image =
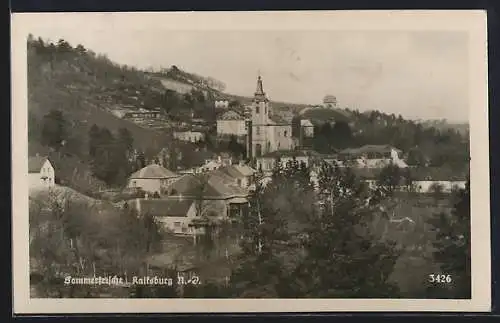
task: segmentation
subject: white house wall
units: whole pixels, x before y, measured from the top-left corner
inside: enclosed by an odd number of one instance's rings
[[[55,173],[54,169],[49,161],[47,159],[42,166],[39,173],[28,173],[29,185],[30,188],[34,188],[53,187],[55,184]]]

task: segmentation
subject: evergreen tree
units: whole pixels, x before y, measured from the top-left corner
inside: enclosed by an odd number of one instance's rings
[[[396,165],[391,163],[383,168],[380,172],[377,179],[377,184],[380,189],[388,196],[392,196],[402,182],[403,174],[402,170]]]
[[[100,131],[99,127],[95,124],[93,124],[89,131],[89,156],[94,157],[95,157],[96,151],[99,144]]]
[[[118,132],[118,143],[123,146],[124,149],[128,152],[132,151],[134,141],[132,135],[128,129],[126,128],[120,128]]]
[[[42,130],[41,134],[42,136],[42,143],[57,150],[61,148],[64,143],[64,141],[67,137],[67,122],[64,117],[63,113],[59,110],[51,110],[48,114],[43,117]]]

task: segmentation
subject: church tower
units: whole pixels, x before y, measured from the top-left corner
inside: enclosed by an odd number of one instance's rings
[[[252,134],[252,156],[258,157],[269,152],[269,144],[270,146],[268,135],[270,106],[269,105],[269,101],[263,89],[262,79],[259,74],[257,81],[257,86],[252,104],[252,119],[251,117],[252,124],[251,128]]]

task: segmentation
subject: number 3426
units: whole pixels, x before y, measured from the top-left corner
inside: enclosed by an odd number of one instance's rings
[[[430,274],[429,277],[429,282],[432,283],[450,283],[452,282],[452,278],[451,275],[447,274]]]

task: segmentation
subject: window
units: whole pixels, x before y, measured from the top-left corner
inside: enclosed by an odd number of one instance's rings
[[[284,131],[284,137],[288,136],[287,135],[287,131]]]
[[[256,135],[260,135],[260,127],[257,126],[256,129]]]
[[[242,183],[242,180],[241,179],[237,179],[237,183],[240,187]]]
[[[259,114],[259,112],[260,114],[259,107],[257,104],[256,109],[256,114]]]

